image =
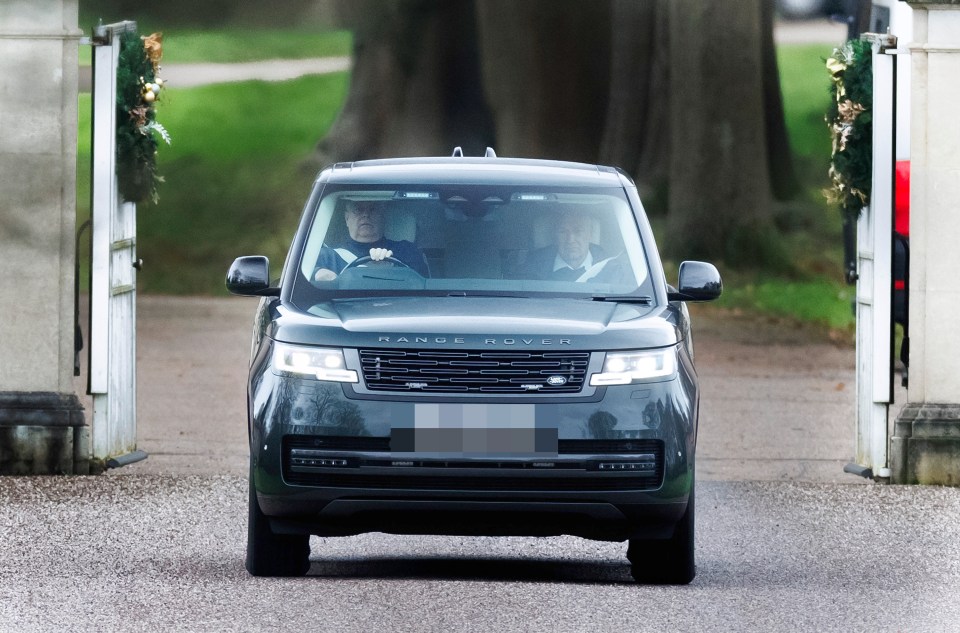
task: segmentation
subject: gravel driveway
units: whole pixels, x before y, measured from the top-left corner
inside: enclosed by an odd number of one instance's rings
[[[313,539],[310,576],[298,579],[250,578],[243,569],[246,515],[245,372],[254,299],[139,297],[139,444],[151,457],[98,477],[0,478],[0,632],[119,630],[158,631],[583,631],[960,631],[960,489],[880,486],[840,472],[853,453],[853,350],[815,331],[716,311],[712,305],[695,309],[697,356],[702,385],[697,526],[698,577],[689,587],[645,587],[631,583],[623,544],[576,539],[409,537],[374,534],[338,539]]]

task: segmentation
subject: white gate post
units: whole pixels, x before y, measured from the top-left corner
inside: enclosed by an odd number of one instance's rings
[[[95,28],[93,42],[92,191],[92,247],[91,252],[89,393],[93,396],[93,411],[91,448],[92,458],[109,466],[117,466],[144,458],[146,454],[136,450],[136,270],[136,204],[120,201],[116,171],[117,90],[116,81],[121,34],[136,30],[136,23],[127,21]]]
[[[856,463],[845,467],[846,471],[870,478],[887,479],[891,476],[888,461],[888,410],[892,392],[892,359],[893,337],[892,314],[892,246],[893,238],[895,106],[896,93],[895,56],[896,38],[889,35],[864,34],[864,38],[872,43],[873,100],[872,113],[872,181],[869,205],[863,208],[858,221],[858,275],[856,299],[857,412]]]
[[[960,293],[956,274],[960,266],[960,157],[960,128],[957,123],[960,86],[960,7],[955,0],[908,0],[914,17],[910,46],[912,82],[911,95],[910,243],[909,322],[910,331],[908,401],[897,417],[891,443],[892,480],[899,484],[960,486],[960,339],[957,335],[957,315],[960,310]]]

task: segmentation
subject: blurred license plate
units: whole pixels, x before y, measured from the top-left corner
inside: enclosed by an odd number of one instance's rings
[[[469,456],[557,456],[558,434],[556,427],[536,427],[535,405],[521,404],[445,404],[415,404],[414,428],[392,428],[391,451],[403,453],[424,453]]]

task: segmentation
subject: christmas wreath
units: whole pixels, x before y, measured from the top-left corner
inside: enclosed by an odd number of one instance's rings
[[[855,219],[869,202],[872,174],[872,47],[869,41],[853,40],[834,50],[833,56],[825,62],[832,79],[831,88],[832,99],[826,118],[832,137],[832,159],[829,171],[832,187],[825,192],[830,201],[838,204],[848,219]]]
[[[169,144],[170,138],[166,130],[155,118],[155,106],[164,81],[158,76],[159,64],[162,54],[162,34],[157,33],[141,38],[135,31],[121,34],[117,76],[117,171],[119,191],[122,198],[129,202],[158,201],[157,184],[164,180],[157,172],[156,156],[158,145],[158,137]]]

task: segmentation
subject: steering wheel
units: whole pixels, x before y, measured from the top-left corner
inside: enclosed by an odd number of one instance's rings
[[[369,256],[362,256],[364,257],[359,257],[349,263],[341,270],[340,274],[353,267],[357,267],[365,265],[372,261],[383,262],[389,262],[395,266],[399,266],[405,268],[410,268],[410,266],[395,257],[387,257],[381,260],[374,260]]]

